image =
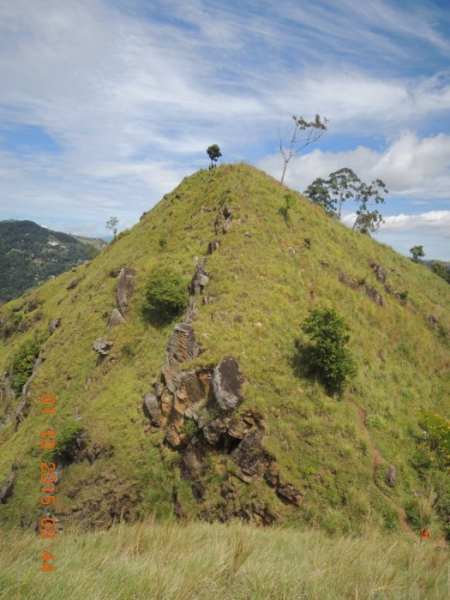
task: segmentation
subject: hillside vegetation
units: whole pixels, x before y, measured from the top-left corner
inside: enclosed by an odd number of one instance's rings
[[[52,276],[56,276],[98,254],[97,246],[100,241],[86,238],[79,238],[60,232],[50,230],[31,221],[10,221],[0,221],[0,281],[2,282],[0,290],[0,304],[11,300],[19,296],[29,289],[40,285],[46,281]]]
[[[237,518],[261,525],[277,524],[301,528],[316,526],[331,534],[362,534],[365,530],[398,531],[414,540],[426,528],[434,543],[449,532],[450,486],[448,481],[450,426],[450,309],[448,284],[425,267],[328,217],[322,209],[252,167],[241,164],[200,171],[183,181],[130,230],[122,233],[93,261],[0,308],[3,340],[0,346],[0,482],[0,521],[30,527],[48,510],[41,505],[40,461],[55,459],[55,503],[49,510],[63,528],[69,521],[87,528],[147,517],[228,521]],[[341,394],[332,395],[308,369],[309,338],[301,329],[310,309],[334,309],[350,328],[348,348],[355,363],[356,375]],[[187,311],[162,314],[149,301],[149,284],[156,270],[181,279],[189,296]],[[53,429],[56,448],[41,453],[41,432]],[[54,394],[55,414],[42,414],[41,395]],[[234,392],[220,396],[218,378],[230,375]],[[17,313],[22,313],[21,327],[15,325]],[[17,382],[32,378],[22,390]]]

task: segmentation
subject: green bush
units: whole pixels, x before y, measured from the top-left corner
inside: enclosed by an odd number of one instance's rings
[[[58,462],[72,462],[73,457],[78,449],[78,441],[83,431],[83,427],[80,422],[70,420],[66,422],[59,432],[56,433],[55,442],[55,446],[51,453],[51,460]]]
[[[21,394],[22,388],[31,376],[35,362],[39,354],[41,347],[38,341],[35,340],[21,347],[13,362],[12,382],[12,386],[17,397]]]
[[[164,322],[171,320],[179,314],[186,308],[187,300],[187,287],[186,282],[182,278],[169,268],[155,268],[151,274],[146,289],[144,308],[150,316]]]
[[[350,379],[354,378],[356,374],[356,365],[348,349],[345,347],[349,340],[349,327],[334,309],[312,309],[309,316],[302,325],[302,331],[310,336],[316,344],[308,349],[308,358],[310,370],[319,377],[329,392],[334,393],[342,393]]]

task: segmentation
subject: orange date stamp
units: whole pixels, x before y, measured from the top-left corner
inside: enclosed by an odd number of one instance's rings
[[[43,494],[41,497],[41,504],[50,507],[51,504],[55,504],[55,483],[56,479],[54,462],[49,463],[42,461],[40,465],[40,473],[41,491]],[[54,528],[56,523],[55,519],[49,515],[40,520],[40,535],[43,540],[54,540],[56,533]],[[46,431],[42,431],[40,445],[43,452],[53,450],[55,446],[55,432],[53,428]],[[42,414],[55,414],[55,396],[51,394],[45,394],[41,396],[40,401],[46,407],[41,409]],[[52,561],[56,558],[50,551],[44,550],[42,555],[43,565],[41,570],[45,572],[55,570],[55,566],[48,561]],[[41,542],[42,547],[45,542]],[[53,545],[51,543],[48,549]]]

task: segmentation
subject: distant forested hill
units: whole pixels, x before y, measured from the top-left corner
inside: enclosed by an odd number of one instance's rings
[[[52,276],[56,276],[94,256],[99,252],[100,240],[91,240],[89,244],[86,238],[81,241],[70,235],[47,229],[31,221],[26,220],[22,221],[9,220],[0,222],[0,304],[4,303],[19,296],[28,289],[42,284]]]

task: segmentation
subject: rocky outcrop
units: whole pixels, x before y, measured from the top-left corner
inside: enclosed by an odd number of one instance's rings
[[[134,289],[134,282],[135,270],[128,267],[123,267],[119,274],[116,289],[116,300],[117,308],[123,317],[125,317]]]
[[[61,317],[57,317],[50,322],[49,327],[50,334],[52,335],[60,325],[61,323]]]
[[[384,304],[382,296],[379,293],[374,287],[366,283],[365,283],[364,287],[365,289],[366,295],[378,305],[383,306]]]
[[[233,210],[226,204],[219,212],[217,216],[214,224],[216,236],[221,232],[222,234],[226,234],[230,227],[232,222],[232,214]]]
[[[17,476],[18,467],[15,462],[12,467],[12,471],[7,480],[0,485],[0,504],[6,504],[9,498],[12,496]]]
[[[237,361],[231,356],[226,356],[220,362],[214,370],[213,381],[214,396],[221,410],[226,411],[234,411],[243,399],[242,394],[242,386],[245,380],[240,372]]]
[[[370,265],[375,274],[376,277],[378,281],[384,284],[385,284],[386,280],[386,274],[384,270],[381,266],[374,262],[371,262]]]
[[[69,291],[75,288],[79,283],[80,279],[78,278],[73,278],[70,283],[66,286],[66,290]]]
[[[340,272],[338,276],[339,281],[348,287],[355,290],[359,288],[360,286],[359,282],[353,279],[349,276],[344,273]]]
[[[203,293],[204,288],[210,280],[209,275],[206,270],[207,259],[203,258],[198,264],[194,275],[189,286],[189,292],[191,296],[199,295]]]
[[[168,343],[166,351],[165,363],[162,369],[163,382],[171,392],[176,392],[176,387],[174,380],[180,372],[180,365],[185,362],[196,358],[199,353],[199,345],[192,325],[184,323],[176,325]]]
[[[219,247],[219,241],[215,240],[211,240],[208,245],[207,254],[210,255],[214,253]]]
[[[30,405],[30,395],[31,385],[35,377],[36,377],[39,366],[42,364],[43,360],[39,355],[34,364],[32,373],[30,377],[27,381],[22,388],[22,398],[20,402],[17,407],[15,415],[15,423],[16,429],[23,421],[27,416]]]

